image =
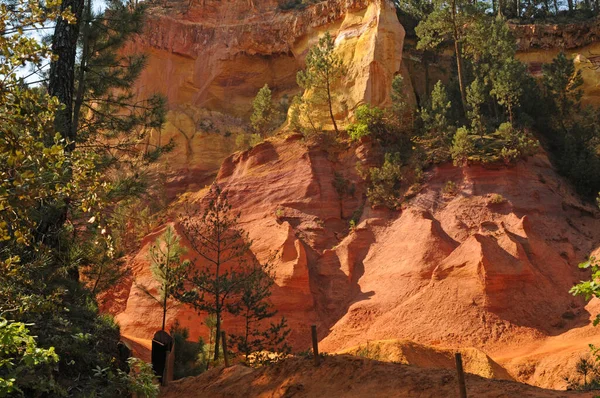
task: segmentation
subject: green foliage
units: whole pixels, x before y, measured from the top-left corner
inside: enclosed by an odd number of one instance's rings
[[[542,66],[543,76],[542,80],[547,98],[551,100],[555,113],[555,117],[561,120],[568,120],[572,119],[572,115],[579,110],[581,98],[583,94],[581,87],[583,83],[583,79],[580,70],[576,71],[572,60],[568,59],[562,51],[550,64],[545,64]]]
[[[451,149],[451,153],[454,164],[458,165],[461,164],[466,164],[469,159],[475,151],[475,146],[473,140],[469,135],[468,130],[464,127],[460,127],[453,138],[453,145]]]
[[[371,168],[369,171],[371,185],[367,192],[367,197],[373,206],[384,206],[393,209],[397,209],[400,204],[401,196],[401,185],[403,178],[400,156],[396,152],[395,154],[387,153],[383,165],[378,168]]]
[[[590,257],[588,260],[579,264],[579,268],[584,269],[589,269],[591,272],[591,276],[589,280],[581,281],[570,289],[570,293],[576,296],[579,295],[584,296],[585,300],[589,300],[593,297],[600,298],[600,264],[595,257]],[[600,315],[597,315],[593,323],[596,327],[600,322]]]
[[[346,68],[341,57],[335,53],[335,42],[328,31],[319,40],[318,44],[310,48],[306,57],[306,68],[298,72],[297,77],[297,82],[299,86],[305,90],[304,97],[310,96],[310,100],[307,104],[310,108],[320,103],[325,103],[328,109],[329,113],[335,132],[339,133],[335,119],[333,108],[335,101],[334,87],[339,82],[346,72]]]
[[[238,349],[248,357],[251,351],[268,348],[285,349],[284,343],[288,333],[285,320],[265,328],[263,322],[275,314],[267,300],[271,293],[273,278],[268,269],[262,266],[251,254],[249,250],[252,243],[247,234],[240,226],[240,215],[233,212],[226,195],[214,184],[207,196],[207,202],[202,215],[190,213],[181,216],[181,229],[192,250],[192,271],[188,276],[186,284],[179,287],[176,295],[181,302],[188,303],[199,312],[205,313],[214,318],[214,342],[213,360],[218,361],[222,320],[225,312],[242,318],[245,326],[243,335],[233,336]],[[211,337],[209,345],[213,342]]]
[[[454,133],[454,129],[449,120],[450,116],[451,102],[449,101],[447,91],[442,83],[439,80],[434,87],[429,100],[425,107],[420,111],[420,117],[423,127],[422,133],[416,138],[416,142],[421,146],[426,154],[427,161],[437,163],[447,161],[450,157],[450,147]]]
[[[563,378],[567,384],[569,390],[581,391],[600,390],[600,366],[599,368],[600,357],[599,353],[600,349],[591,344],[589,345],[590,351],[588,355],[581,356],[575,364],[575,372],[579,375],[579,379],[575,379],[568,377]]]
[[[348,134],[352,140],[358,140],[364,137],[372,134],[376,136],[380,136],[385,134],[387,129],[384,119],[384,112],[382,109],[368,105],[360,105],[355,112],[355,121],[348,128]]]
[[[255,132],[263,136],[270,132],[273,127],[272,125],[275,117],[275,110],[272,103],[271,91],[266,83],[259,91],[253,102],[253,112],[250,119],[252,127]]]
[[[11,314],[11,325],[25,324],[30,332],[11,330],[20,336],[22,346],[13,351],[7,343],[0,372],[4,381],[15,378],[12,388],[20,388],[25,396],[37,396],[45,391],[47,396],[128,396],[136,387],[125,371],[127,365],[118,355],[119,329],[113,321],[99,314],[94,298],[79,280],[79,270],[93,261],[101,269],[113,260],[114,249],[104,214],[131,191],[138,195],[143,184],[136,183],[135,172],[120,174],[120,170],[142,163],[144,157],[135,150],[138,141],[123,151],[117,149],[121,132],[135,138],[133,127],[158,125],[159,112],[144,116],[125,112],[122,107],[104,107],[102,103],[126,92],[125,83],[139,65],[126,64],[130,71],[115,77],[112,65],[104,65],[107,73],[94,83],[80,85],[71,93],[87,111],[76,112],[80,118],[75,141],[67,141],[54,131],[54,120],[61,109],[55,98],[50,98],[43,87],[33,87],[20,79],[16,73],[31,65],[39,73],[50,51],[45,45],[23,32],[51,25],[58,14],[58,2],[47,2],[43,7],[37,2],[19,0],[1,6],[0,23],[3,27],[0,50],[2,83],[0,90],[0,245],[0,314]],[[114,22],[98,23],[98,28],[117,34]],[[99,58],[108,49],[94,46],[88,54]],[[108,11],[115,20],[121,17],[110,2]],[[115,40],[98,41],[116,51]],[[85,70],[99,72],[100,65],[90,63]],[[94,273],[98,286],[108,282]],[[110,108],[110,113],[103,116],[94,111]],[[75,24],[69,11],[62,16]],[[23,333],[37,337],[37,342],[27,338]],[[134,168],[138,175],[144,175],[143,169]],[[117,57],[117,62],[127,61]],[[45,362],[40,357],[47,354]]]
[[[340,198],[341,199],[346,196],[354,197],[356,188],[355,184],[347,179],[340,173],[336,171],[334,174],[334,178],[332,182],[333,185]]]
[[[174,340],[175,351],[174,372],[174,378],[175,380],[190,376],[196,376],[203,372],[206,368],[209,358],[208,348],[201,337],[197,342],[192,342],[188,340],[189,336],[189,329],[181,327],[177,321],[170,328],[170,333]]]
[[[522,130],[516,129],[509,123],[505,121],[495,132],[483,135],[469,134],[469,131],[464,127],[458,129],[453,141],[453,146],[451,150],[452,157],[455,164],[464,164],[469,162],[486,163],[492,163],[501,161],[505,163],[509,163],[532,155],[537,152],[539,145],[536,139],[535,139]]]
[[[138,358],[132,357],[128,359],[128,365],[130,372],[119,371],[119,375],[121,379],[125,379],[127,386],[127,390],[123,393],[128,393],[147,398],[157,398],[160,391],[151,365]]]
[[[454,181],[448,180],[444,185],[443,189],[442,187],[442,192],[447,195],[453,196],[457,194],[459,190],[457,185]]]
[[[152,294],[148,287],[140,285],[136,285],[143,292],[162,306],[163,313],[162,322],[162,330],[165,331],[167,310],[178,303],[169,304],[169,299],[174,298],[183,287],[183,284],[187,276],[190,263],[181,259],[182,255],[185,254],[185,249],[181,246],[179,238],[173,228],[169,226],[165,231],[155,242],[151,247],[149,251],[149,258],[151,262],[151,270],[154,278],[159,284],[159,297]]]
[[[597,110],[587,107],[582,107],[580,101],[582,94],[581,86],[583,82],[581,72],[575,70],[572,60],[567,59],[561,52],[552,63],[544,66],[543,71],[544,100],[548,111],[538,116],[538,125],[550,141],[550,148],[559,171],[569,179],[580,194],[586,198],[592,199],[600,189],[600,160],[598,149],[600,141],[600,117]]]
[[[51,393],[55,391],[55,382],[52,377],[51,366],[59,360],[53,347],[47,349],[39,348],[35,339],[29,332],[25,324],[18,322],[10,322],[0,316],[0,396],[6,396],[12,393],[18,393],[24,395],[26,390],[28,394]]]
[[[523,63],[511,57],[497,72],[497,74],[492,82],[492,88],[489,94],[495,97],[499,105],[504,106],[508,112],[510,122],[514,122],[514,110],[519,106],[521,98],[523,94],[523,87],[521,77],[526,75],[527,68]]]
[[[507,201],[506,200],[501,194],[500,194],[493,194],[490,199],[490,203],[495,204],[501,204]]]
[[[242,318],[244,326],[242,334],[231,336],[237,350],[244,355],[247,363],[252,352],[254,363],[263,363],[269,360],[269,356],[261,353],[266,350],[279,353],[287,354],[291,351],[285,340],[291,331],[287,326],[285,318],[281,319],[279,323],[271,323],[265,327],[265,321],[273,317],[277,312],[269,301],[274,283],[274,276],[268,267],[256,265],[249,272],[242,283],[234,301],[228,305],[228,311],[232,314]]]
[[[391,110],[393,117],[393,119],[396,123],[399,129],[404,132],[412,130],[413,126],[413,110],[407,99],[405,92],[405,87],[403,77],[399,74],[393,77],[392,83],[391,96],[392,103]]]

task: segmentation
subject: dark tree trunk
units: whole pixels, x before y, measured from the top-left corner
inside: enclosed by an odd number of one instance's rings
[[[459,33],[457,23],[457,17],[456,0],[453,0],[451,4],[452,10],[453,36],[456,56],[458,77],[462,108],[463,112],[466,112],[466,93],[464,79],[464,75],[463,62],[461,48],[459,41]]]
[[[73,137],[76,137],[79,126],[79,117],[84,98],[85,90],[85,77],[88,59],[89,57],[89,33],[92,15],[91,12],[91,0],[87,0],[87,4],[85,6],[85,19],[82,23],[82,37],[83,45],[79,72],[78,77],[78,86],[73,108],[73,119],[71,127]]]
[[[75,135],[73,129],[73,103],[76,53],[80,24],[84,9],[84,0],[64,0],[61,5],[61,11],[70,10],[76,19],[76,23],[70,24],[64,18],[58,18],[54,31],[51,48],[56,58],[50,64],[48,91],[51,96],[55,96],[64,107],[56,113],[54,124],[56,131],[69,142],[65,149],[71,152],[75,146]],[[53,205],[47,206],[42,211],[43,217],[36,231],[36,235],[38,240],[60,250],[58,234],[67,219],[69,198],[65,198],[64,202],[52,209]],[[73,265],[68,272],[71,280],[79,280],[79,271],[77,266]]]
[[[57,20],[52,41],[52,52],[57,58],[51,62],[49,78],[49,94],[57,97],[60,102],[64,105],[64,109],[57,112],[55,119],[55,127],[62,137],[68,139],[71,143],[67,149],[72,150],[74,147],[75,135],[73,129],[73,103],[75,70],[76,50],[80,27],[80,23],[84,8],[84,0],[64,0],[61,5],[61,11],[70,10],[76,18],[77,22],[73,24],[69,24],[67,20],[60,18]]]

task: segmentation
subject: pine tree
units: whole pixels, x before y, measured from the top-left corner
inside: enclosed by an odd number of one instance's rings
[[[277,312],[268,300],[272,293],[274,275],[265,267],[255,264],[241,285],[240,291],[233,302],[228,307],[229,312],[242,318],[244,322],[243,334],[231,336],[239,352],[243,353],[247,362],[251,352],[260,355],[261,351],[268,350],[279,353],[289,351],[284,341],[290,332],[284,318],[277,324],[272,323],[265,328],[265,321],[275,316]]]
[[[65,106],[56,113],[55,125],[56,131],[60,133],[63,138],[68,141],[66,148],[72,151],[76,139],[73,128],[73,115],[72,111],[74,92],[75,68],[77,45],[79,37],[81,22],[84,12],[84,0],[66,0],[61,2],[61,11],[72,13],[67,17],[62,16],[57,19],[52,37],[52,53],[56,56],[51,60],[48,85],[48,91],[50,95],[55,97]]]
[[[159,237],[149,251],[149,257],[151,261],[151,269],[154,279],[160,284],[159,297],[152,294],[148,287],[139,285],[138,286],[144,293],[161,305],[163,314],[162,319],[162,330],[165,330],[167,311],[173,306],[169,306],[169,299],[177,297],[177,292],[181,290],[188,271],[189,262],[183,261],[181,257],[184,253],[184,250],[180,243],[180,239],[172,227],[167,227],[166,231]]]
[[[423,126],[423,133],[415,139],[425,150],[429,161],[436,163],[447,161],[451,155],[449,151],[454,133],[454,127],[450,121],[450,116],[451,102],[449,101],[447,92],[441,81],[438,81],[434,87],[427,105],[421,109],[420,116]]]
[[[79,267],[84,259],[77,247],[84,242],[91,218],[88,209],[99,209],[106,198],[103,177],[97,172],[94,152],[71,146],[60,113],[59,98],[50,96],[44,87],[33,86],[19,77],[25,65],[33,65],[34,71],[29,75],[39,74],[50,54],[49,48],[27,32],[50,26],[60,14],[61,22],[56,27],[77,23],[72,12],[56,10],[57,2],[49,2],[42,7],[38,1],[18,0],[1,5],[0,24],[3,28],[0,34],[0,73],[3,77],[0,89],[0,225],[0,313],[10,313],[11,321],[24,323],[36,338],[40,356],[52,347],[58,356],[58,364],[43,369],[35,367],[35,360],[27,360],[22,369],[25,380],[14,380],[24,396],[61,396],[69,392],[84,396],[127,396],[135,390],[133,383],[141,380],[124,372],[127,364],[119,358],[117,347],[119,336],[118,326],[107,316],[100,316],[93,297],[77,278],[67,276],[69,270]],[[70,73],[68,59],[64,58],[53,68],[50,79],[60,78]],[[137,386],[156,392],[147,373],[142,373],[146,381]],[[53,81],[53,90],[63,90],[70,83]],[[68,216],[63,210],[68,207],[77,209]],[[64,34],[57,42],[66,43]]]
[[[346,70],[343,61],[339,55],[335,54],[335,42],[328,31],[319,40],[318,44],[309,50],[306,59],[306,66],[305,70],[299,71],[297,75],[297,81],[300,87],[309,91],[309,95],[316,97],[316,99],[323,99],[326,103],[335,132],[339,133],[333,110],[333,107],[335,95],[333,90],[336,83],[338,83],[344,75]]]
[[[514,109],[519,106],[523,91],[522,77],[526,75],[527,71],[527,67],[518,60],[511,58],[498,71],[492,83],[492,89],[489,93],[496,98],[499,104],[507,109],[510,124],[514,122]]]
[[[188,279],[188,288],[179,291],[178,299],[191,305],[199,312],[215,316],[215,342],[214,361],[218,360],[220,343],[219,338],[222,328],[223,316],[232,300],[247,278],[249,266],[248,259],[250,244],[248,235],[239,225],[239,214],[234,214],[226,196],[217,185],[213,185],[208,195],[208,204],[202,214],[186,214],[181,216],[182,233],[189,243],[192,250],[191,265],[195,271],[191,273]]]
[[[546,95],[551,101],[557,113],[556,116],[562,120],[567,120],[571,118],[571,114],[578,111],[580,106],[580,101],[584,91],[581,88],[583,81],[581,71],[576,71],[573,61],[568,59],[565,54],[561,52],[553,61],[552,63],[543,65],[543,84],[545,89]]]
[[[253,102],[253,112],[251,116],[251,124],[254,131],[264,137],[271,129],[274,120],[275,112],[272,102],[272,95],[268,85],[266,83],[258,92]]]
[[[433,1],[433,9],[419,24],[415,29],[419,40],[417,45],[417,49],[426,50],[433,50],[438,48],[449,38],[453,43],[457,66],[457,73],[463,110],[466,112],[467,108],[466,99],[466,92],[465,69],[462,46],[465,39],[467,29],[472,24],[476,14],[473,11],[469,3],[459,0],[452,0],[448,2],[437,0]]]

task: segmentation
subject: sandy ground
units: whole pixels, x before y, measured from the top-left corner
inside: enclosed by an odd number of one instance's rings
[[[215,368],[197,377],[192,377],[173,382],[169,386],[162,389],[161,397],[166,398],[193,397],[229,398],[238,397],[316,397],[406,397],[425,398],[458,397],[456,372],[448,369],[423,369],[412,366],[383,362],[345,355],[325,357],[319,367],[315,367],[310,358],[292,358],[271,366],[254,369],[239,365],[228,368]],[[594,393],[587,393],[547,390],[516,382],[487,379],[467,373],[466,380],[468,396],[485,398],[546,397],[593,397]]]

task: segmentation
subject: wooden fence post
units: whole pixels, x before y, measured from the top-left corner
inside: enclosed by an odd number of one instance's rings
[[[221,334],[222,342],[222,346],[224,358],[225,366],[226,368],[229,367],[228,350],[227,348],[226,335],[225,331],[222,331]]]
[[[319,352],[318,345],[318,341],[317,334],[316,325],[312,325],[311,327],[312,339],[314,362],[315,366],[319,366],[320,362]]]
[[[460,353],[456,353],[455,355],[455,359],[458,377],[459,393],[460,398],[467,398],[467,395],[465,382],[465,378],[462,361],[462,357]]]

